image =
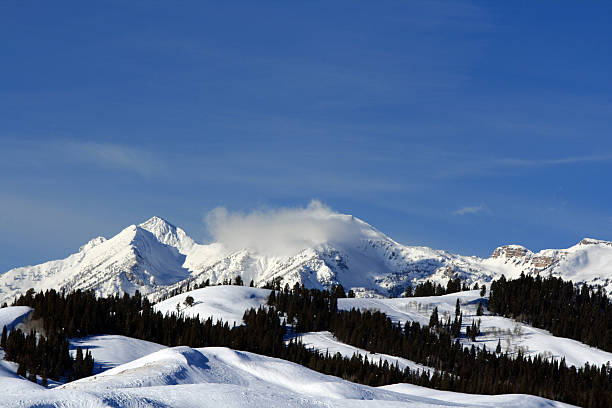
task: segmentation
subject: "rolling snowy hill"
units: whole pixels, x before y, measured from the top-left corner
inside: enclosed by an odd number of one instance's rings
[[[161,350],[95,375],[51,389],[45,389],[15,375],[9,366],[5,371],[0,365],[0,386],[3,390],[0,407],[60,406],[65,407],[141,407],[146,406],[165,407],[322,407],[477,407],[521,406],[525,408],[564,407],[568,405],[537,397],[524,395],[478,396],[437,391],[428,397],[421,387],[412,387],[403,385],[375,388],[349,382],[336,377],[320,374],[299,365],[282,360],[250,353],[215,347],[196,349],[185,347],[175,347]]]
[[[563,250],[545,250],[534,253],[521,246],[511,245],[497,248],[489,259],[458,255],[425,247],[401,245],[366,223],[352,216],[330,212],[317,214],[317,224],[333,226],[318,241],[296,246],[281,253],[269,253],[254,245],[250,248],[240,248],[221,242],[198,244],[181,229],[156,216],[139,225],[129,226],[111,239],[100,237],[93,239],[67,258],[37,265],[15,268],[0,275],[0,302],[10,301],[30,288],[38,291],[53,288],[59,290],[94,289],[98,295],[142,292],[158,300],[176,289],[208,281],[212,284],[234,279],[239,274],[247,284],[252,280],[257,287],[277,277],[290,285],[298,282],[314,288],[324,288],[340,283],[347,289],[352,288],[358,297],[385,296],[399,296],[406,287],[428,279],[445,284],[450,277],[459,277],[467,283],[487,283],[503,274],[510,278],[525,274],[552,274],[578,282],[601,285],[612,292],[612,242],[585,239],[573,247]]]

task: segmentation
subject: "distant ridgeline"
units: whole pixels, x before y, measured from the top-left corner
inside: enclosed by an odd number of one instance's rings
[[[223,346],[289,360],[323,373],[374,386],[405,382],[442,390],[483,394],[526,393],[586,407],[612,407],[612,369],[608,366],[567,367],[565,360],[550,361],[540,356],[528,357],[520,352],[513,358],[499,349],[490,351],[485,348],[463,347],[459,341],[462,336],[478,337],[480,328],[473,325],[461,333],[461,312],[458,304],[454,320],[441,321],[435,308],[428,325],[411,322],[404,324],[394,323],[384,313],[354,310],[338,310],[336,299],[347,296],[341,286],[325,291],[310,289],[298,284],[280,289],[280,282],[270,282],[268,286],[274,289],[265,308],[251,309],[244,314],[244,325],[231,327],[226,323],[209,318],[204,321],[179,314],[164,315],[154,311],[151,303],[139,294],[98,298],[91,291],[62,294],[52,291],[36,294],[30,292],[16,300],[15,305],[26,305],[34,308],[33,319],[43,319],[45,332],[59,332],[66,337],[78,337],[96,334],[118,334],[150,341],[169,346],[185,345],[193,347]],[[611,301],[597,289],[585,288],[575,290],[572,284],[551,278],[547,279],[521,277],[515,281],[498,280],[492,284],[490,307],[497,313],[520,318],[541,326],[553,318],[555,328],[567,328],[578,318],[602,328],[607,317],[605,329],[609,331]],[[298,332],[329,330],[342,342],[371,351],[406,358],[434,368],[432,373],[403,370],[386,362],[375,363],[361,356],[343,357],[339,354],[331,355],[304,347],[299,340],[284,341],[287,330]],[[466,288],[461,282],[451,281],[446,288],[426,284],[410,293],[451,292]],[[579,339],[589,340],[592,336],[584,323],[581,330],[576,330]],[[611,343],[598,343],[604,349]],[[560,307],[569,300],[570,307]]]

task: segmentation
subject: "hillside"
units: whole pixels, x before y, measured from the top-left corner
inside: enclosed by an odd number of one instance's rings
[[[251,353],[216,347],[194,349],[187,347],[176,347],[158,351],[91,377],[85,378],[50,390],[46,390],[10,373],[3,375],[0,370],[0,385],[5,391],[0,402],[0,407],[59,406],[65,407],[100,406],[138,407],[145,406],[168,407],[234,407],[257,406],[280,407],[381,407],[466,407],[464,402],[452,402],[455,397],[454,393],[436,392],[434,398],[426,396],[416,388],[412,389],[402,386],[397,390],[364,386],[315,372],[296,364]],[[520,406],[525,408],[554,407],[569,407],[569,405],[532,396],[520,395],[490,396],[477,396],[477,406],[470,402],[467,395],[463,399],[470,405],[479,407]]]

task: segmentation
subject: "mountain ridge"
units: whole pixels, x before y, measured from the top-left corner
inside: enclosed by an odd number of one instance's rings
[[[401,296],[408,285],[413,286],[428,279],[444,285],[449,279],[458,277],[470,285],[486,284],[502,275],[511,278],[525,274],[550,274],[570,280],[603,286],[608,292],[612,292],[612,242],[588,238],[567,249],[547,249],[535,252],[519,245],[504,245],[496,248],[488,258],[460,255],[423,246],[407,246],[400,244],[357,217],[341,214],[332,214],[334,222],[348,223],[352,236],[329,237],[325,235],[323,242],[294,251],[290,254],[270,254],[250,248],[233,249],[222,243],[199,244],[178,227],[157,216],[137,225],[130,225],[111,238],[97,237],[80,247],[79,251],[63,259],[12,269],[0,275],[0,302],[8,301],[30,288],[41,290],[51,289],[64,290],[91,289],[101,296],[136,292],[151,295],[154,299],[163,297],[179,288],[203,284],[207,279],[212,285],[234,279],[239,274],[247,284],[252,280],[257,287],[276,278],[290,285],[300,283],[313,288],[326,288],[336,284],[353,289],[358,296]]]

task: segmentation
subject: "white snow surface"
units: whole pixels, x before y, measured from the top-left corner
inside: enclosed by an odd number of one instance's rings
[[[439,319],[446,321],[449,316],[453,321],[456,303],[459,298],[461,310],[463,314],[463,325],[462,332],[465,334],[465,327],[471,325],[472,321],[481,321],[481,331],[483,335],[477,337],[474,343],[464,335],[460,340],[463,344],[469,346],[473,344],[477,347],[486,346],[489,351],[494,351],[499,341],[503,350],[515,356],[520,349],[525,355],[541,355],[547,358],[561,359],[565,358],[568,365],[582,366],[586,363],[600,365],[612,362],[612,353],[601,350],[571,339],[553,336],[550,332],[527,325],[505,317],[486,315],[476,317],[476,309],[479,301],[486,306],[487,298],[481,298],[477,290],[454,293],[442,296],[383,299],[377,298],[354,298],[338,299],[338,309],[347,310],[354,308],[364,310],[378,310],[385,313],[395,322],[400,322],[404,325],[407,321],[414,321],[424,325],[429,324],[429,319],[434,308],[438,306]]]
[[[94,374],[96,374],[140,358],[152,353],[166,348],[166,346],[147,341],[119,335],[97,335],[83,338],[75,338],[70,340],[70,352],[73,358],[75,357],[77,348],[81,347],[84,352],[89,349],[94,359]]]
[[[0,308],[0,332],[6,324],[7,329],[9,330],[16,326],[23,321],[29,314],[32,310],[32,308],[25,306],[10,306],[8,307]]]
[[[265,304],[270,293],[270,290],[251,287],[228,285],[223,285],[219,286],[211,286],[190,291],[174,296],[154,305],[154,309],[164,314],[177,313],[177,303],[179,306],[179,312],[186,316],[193,317],[199,315],[200,319],[205,320],[210,317],[215,321],[220,319],[229,324],[230,326],[243,324],[242,320],[244,312],[252,308],[256,309]],[[188,296],[194,297],[194,304],[190,307],[186,306],[184,302]]]
[[[224,348],[202,348],[176,347],[161,350],[93,376],[76,381],[53,389],[45,390],[23,379],[0,375],[0,386],[3,390],[0,407],[26,407],[37,406],[60,407],[240,407],[461,407],[481,407],[520,406],[524,408],[538,407],[568,407],[568,405],[532,396],[518,395],[496,396],[463,396],[463,401],[454,401],[455,394],[431,390],[432,399],[423,389],[397,386],[398,390],[365,386],[315,372],[299,365],[282,360]],[[23,387],[6,387],[15,381]]]
[[[403,384],[394,384],[380,387],[380,388],[409,395],[425,397],[447,402],[451,404],[464,404],[471,407],[473,406],[492,405],[500,408],[505,407],[517,407],[530,406],[532,403],[531,396],[520,394],[486,395],[470,394],[437,390],[411,384],[401,383]]]
[[[244,240],[233,238],[230,243],[218,242],[198,244],[181,229],[158,217],[154,217],[138,225],[131,225],[110,239],[99,237],[93,239],[67,258],[13,269],[0,275],[0,302],[9,301],[30,288],[37,290],[55,289],[60,290],[92,289],[101,296],[139,291],[161,299],[176,289],[209,281],[214,284],[233,279],[239,274],[247,285],[252,279],[257,287],[277,277],[291,286],[297,282],[313,288],[327,288],[334,284],[342,284],[346,290],[353,289],[359,297],[387,297],[400,296],[408,285],[415,285],[428,279],[445,285],[449,278],[459,277],[470,285],[488,283],[504,274],[508,278],[516,278],[522,273],[560,276],[578,283],[599,284],[612,293],[612,242],[586,238],[572,248],[544,250],[534,253],[519,245],[498,247],[490,258],[458,255],[421,246],[407,246],[400,244],[360,219],[323,208],[315,208],[311,227],[309,217],[301,217],[298,222],[307,237],[299,240],[299,233],[287,231],[288,225],[278,226],[274,218],[263,218],[273,224],[269,229],[261,219],[254,223],[249,217],[243,217],[247,225],[244,232],[253,235],[261,228],[274,237],[260,237],[266,244],[257,245],[257,236]],[[220,239],[230,235],[240,235],[242,218],[232,220],[229,231],[220,234]],[[269,242],[291,237],[291,244]],[[252,247],[236,248],[241,242]],[[279,247],[282,251],[268,250]]]

